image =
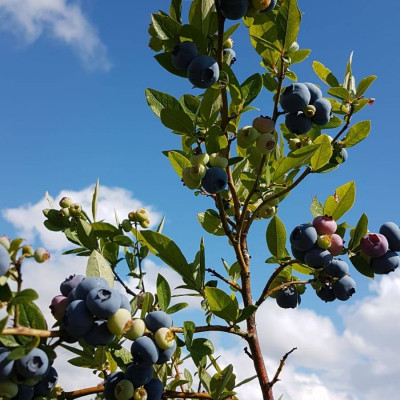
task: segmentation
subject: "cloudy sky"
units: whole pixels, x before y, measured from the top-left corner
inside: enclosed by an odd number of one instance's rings
[[[94,183],[99,176],[101,185],[99,211],[101,218],[114,222],[114,209],[122,220],[131,210],[144,206],[150,209],[153,225],[166,214],[165,233],[175,239],[190,260],[198,249],[201,235],[205,234],[208,267],[221,269],[220,258],[233,262],[231,250],[222,238],[214,238],[202,232],[195,215],[212,206],[206,199],[196,198],[182,186],[161,151],[179,147],[179,138],[169,133],[147,107],[143,89],[150,87],[179,96],[184,93],[199,94],[183,79],[170,76],[159,68],[147,46],[147,29],[151,12],[166,8],[167,2],[159,0],[138,4],[127,0],[116,2],[49,0],[0,0],[0,156],[2,167],[0,178],[0,235],[20,236],[35,246],[43,245],[51,251],[51,262],[40,265],[26,262],[24,285],[39,288],[41,304],[45,310],[66,275],[85,271],[85,259],[60,254],[71,247],[62,235],[44,230],[41,209],[48,207],[43,195],[48,191],[56,203],[65,194],[89,208]],[[397,17],[400,7],[396,1],[388,0],[383,7],[370,0],[327,2],[298,0],[305,19],[298,40],[302,48],[312,48],[313,52],[305,63],[294,68],[300,80],[319,83],[311,68],[311,62],[318,59],[341,77],[349,54],[354,49],[353,71],[358,79],[375,73],[379,78],[367,94],[376,98],[375,104],[365,109],[355,120],[372,119],[372,132],[368,140],[349,150],[349,159],[340,169],[329,175],[313,176],[280,206],[280,216],[289,228],[310,220],[309,206],[314,194],[323,200],[339,186],[354,178],[357,186],[356,205],[344,219],[354,225],[362,213],[367,212],[372,231],[388,220],[398,222],[398,137],[396,119],[399,103],[393,90],[392,66],[398,65],[399,28]],[[400,369],[399,355],[400,271],[372,281],[364,279],[354,269],[350,272],[357,283],[357,293],[349,302],[324,305],[309,289],[299,309],[284,311],[268,300],[259,311],[258,325],[267,366],[272,376],[282,355],[294,347],[299,348],[289,358],[275,392],[288,400],[374,400],[385,397],[392,398],[400,391],[398,380]],[[239,380],[250,376],[251,364],[239,340],[213,335],[217,354],[222,354],[221,363],[234,363]],[[255,71],[262,72],[257,55],[250,49],[246,29],[240,29],[233,37],[238,60],[234,67],[241,82]],[[265,223],[259,223],[250,239],[254,278],[259,282],[265,281],[271,271],[264,261],[269,255],[265,243]],[[98,381],[89,370],[86,375],[64,364],[65,355],[58,361],[62,385],[70,391]],[[148,288],[153,288],[157,273],[163,273],[174,287],[181,283],[178,278],[155,258],[145,264]],[[248,116],[249,123],[256,115],[271,113],[271,99],[265,91],[256,105],[261,111]],[[199,304],[189,297],[192,312],[182,312],[177,322],[196,316],[198,324],[202,323]],[[241,388],[241,399],[258,398],[257,384],[251,383]],[[255,285],[256,293],[263,287]]]

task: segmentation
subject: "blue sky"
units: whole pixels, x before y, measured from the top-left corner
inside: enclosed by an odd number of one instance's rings
[[[0,157],[2,165],[0,207],[0,233],[13,237],[17,234],[31,232],[30,240],[38,246],[41,236],[26,228],[29,213],[22,217],[5,218],[8,209],[31,210],[43,199],[46,190],[55,197],[62,191],[83,191],[99,177],[102,186],[126,189],[115,201],[115,207],[123,205],[121,198],[137,206],[136,200],[167,216],[165,233],[177,240],[190,260],[197,250],[201,235],[205,234],[209,267],[216,268],[221,256],[233,262],[232,254],[224,239],[211,237],[203,232],[195,215],[213,205],[207,200],[194,197],[192,192],[184,188],[161,151],[179,148],[179,138],[165,129],[146,104],[143,91],[148,87],[179,96],[184,93],[198,94],[187,80],[170,75],[159,67],[149,47],[147,30],[151,13],[168,7],[167,1],[136,2],[121,0],[117,2],[46,0],[0,0]],[[312,176],[281,205],[279,214],[289,230],[296,225],[310,220],[309,204],[315,194],[322,201],[339,186],[351,180],[356,180],[357,192],[356,204],[344,219],[353,225],[364,211],[370,217],[370,230],[377,230],[385,221],[399,222],[398,207],[398,136],[396,119],[399,106],[392,74],[400,61],[398,51],[400,36],[398,20],[400,5],[395,0],[389,0],[377,7],[376,1],[339,1],[335,2],[299,0],[300,9],[305,13],[298,40],[301,48],[312,48],[312,53],[304,63],[293,68],[301,80],[320,84],[311,67],[312,61],[317,60],[329,67],[341,81],[349,54],[354,50],[353,69],[357,82],[365,76],[376,74],[378,79],[365,95],[376,98],[375,104],[358,113],[354,121],[372,119],[372,131],[369,138],[354,148],[349,149],[349,160],[337,170],[327,175]],[[255,72],[262,72],[257,54],[251,49],[247,32],[243,26],[233,36],[237,60],[234,69],[240,81]],[[253,257],[254,275],[261,282],[268,274],[268,266],[263,263],[268,254],[265,243],[266,222],[260,222],[250,238],[250,251]],[[319,316],[330,316],[341,332],[349,328],[349,323],[337,309],[343,304],[322,304],[312,293],[303,298],[302,307],[315,309]],[[243,125],[259,114],[270,115],[272,110],[271,96],[265,91],[254,105],[261,109],[243,118]],[[371,298],[370,283],[352,270],[358,285],[357,299],[351,298],[349,307],[365,297]],[[365,393],[357,392],[355,399],[370,399]],[[184,2],[185,10],[191,2]],[[324,94],[327,88],[321,84]]]

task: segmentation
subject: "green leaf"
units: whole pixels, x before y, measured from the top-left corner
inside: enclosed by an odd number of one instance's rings
[[[165,69],[172,74],[180,77],[185,78],[187,77],[187,72],[182,70],[177,69],[172,63],[171,52],[161,52],[163,53],[156,54],[154,57],[159,64]]]
[[[345,214],[353,206],[355,199],[355,184],[353,180],[336,189],[335,194],[328,197],[325,203],[324,208],[324,215],[330,216],[335,220],[339,220],[341,216]]]
[[[191,167],[191,164],[189,160],[185,156],[180,153],[176,151],[168,151],[168,158],[173,168],[180,178],[182,178],[182,170],[188,167]]]
[[[173,314],[183,309],[188,307],[188,303],[182,302],[181,303],[177,303],[168,308],[166,311],[167,314]]]
[[[339,127],[343,122],[340,118],[335,115],[333,115],[328,123],[322,126],[319,126],[319,129],[323,130],[326,129],[333,129]]]
[[[332,145],[327,135],[323,134],[315,139],[314,143],[320,145],[320,146],[315,153],[311,158],[311,166],[315,171],[322,167],[328,163],[333,153]]]
[[[184,321],[183,327],[185,343],[187,347],[187,348],[190,352],[191,345],[193,340],[193,336],[195,331],[195,326],[194,322],[190,321]]]
[[[168,265],[179,274],[183,277],[190,278],[188,279],[192,280],[191,272],[186,259],[177,245],[171,239],[166,236],[159,233],[148,230],[141,231],[141,235],[145,243],[149,248],[152,253],[158,257]]]
[[[206,286],[205,291],[205,295],[210,307],[211,311],[217,316],[227,321],[234,321],[237,319],[239,310],[238,311],[237,300],[236,302],[227,294],[222,290],[214,287]]]
[[[101,277],[105,279],[108,283],[110,287],[114,287],[114,276],[110,264],[106,260],[97,250],[93,250],[88,260],[86,271],[86,277]]]
[[[89,223],[82,219],[78,219],[77,224],[77,234],[80,242],[81,242],[83,246],[90,250],[93,250],[98,248],[98,244],[96,236],[94,231]]]
[[[255,375],[254,376],[247,378],[235,385],[235,389],[236,388],[253,380],[257,378],[259,376]]]
[[[171,1],[170,10],[170,14],[171,18],[175,19],[177,22],[181,23],[181,18],[182,4],[182,0],[173,0]]]
[[[274,52],[279,53],[281,52],[281,49],[274,44],[262,37],[259,37],[254,35],[250,35],[251,39],[255,42],[256,42],[258,46],[257,45],[258,51],[260,55],[266,50],[270,50]]]
[[[91,225],[93,231],[97,237],[99,237],[106,238],[115,236],[120,234],[121,233],[119,229],[113,225],[109,223],[103,222],[93,222]]]
[[[357,87],[356,93],[356,97],[358,97],[362,96],[369,87],[376,79],[377,77],[374,75],[372,75],[362,79],[359,83]]]
[[[358,222],[349,242],[348,249],[352,250],[356,249],[359,245],[363,237],[368,231],[368,217],[363,213]]]
[[[291,64],[299,63],[301,62],[308,57],[311,52],[311,50],[309,49],[301,49],[289,54],[289,56],[291,60]]]
[[[224,33],[223,38],[223,42],[224,42],[229,38],[232,36],[232,35],[240,25],[240,23],[236,23],[236,24],[230,26]]]
[[[279,9],[276,19],[276,24],[278,33],[278,37],[281,41],[285,51],[289,49],[297,37],[301,21],[301,14],[297,4],[297,0],[286,0],[283,4]]]
[[[94,190],[92,201],[92,213],[93,221],[96,221],[97,211],[98,201],[99,183],[99,179],[97,179],[96,184]]]
[[[206,128],[211,127],[214,123],[217,117],[221,107],[222,101],[221,90],[210,87],[205,92],[202,99],[200,107],[199,115],[202,121],[202,125]]]
[[[16,293],[14,297],[9,304],[12,305],[20,304],[24,303],[31,302],[39,298],[39,297],[36,291],[32,289],[25,289],[21,291]]]
[[[291,264],[292,269],[302,274],[307,275],[311,275],[315,273],[315,269],[314,268],[310,267],[306,264],[298,263],[295,263]]]
[[[194,125],[192,119],[182,110],[178,110],[165,108],[161,110],[160,116],[162,123],[168,128],[173,130],[175,133],[192,135],[194,130]]]
[[[145,293],[143,296],[143,302],[142,304],[140,317],[141,319],[145,319],[145,317],[148,311],[150,311],[152,304],[154,300],[153,294],[149,292],[145,292]]]
[[[223,229],[221,219],[220,221],[219,215],[216,211],[212,209],[208,209],[206,212],[202,212],[197,215],[197,217],[200,223],[205,230],[209,233],[218,236],[224,236],[224,233],[225,234]]]
[[[328,85],[333,87],[337,87],[340,86],[339,82],[332,72],[321,63],[317,61],[314,61],[312,65],[313,69],[316,74],[322,81]]]
[[[318,216],[324,215],[323,212],[323,207],[322,203],[317,200],[317,196],[314,196],[313,199],[310,209],[311,209],[311,213],[313,217],[314,218]]]
[[[343,141],[344,145],[344,147],[348,148],[353,146],[363,140],[369,135],[371,128],[371,121],[361,121],[352,126],[352,127],[348,132],[346,136]]]
[[[210,386],[211,392],[212,397],[220,400],[224,398],[221,395],[223,391],[228,385],[233,375],[233,367],[230,363],[221,373],[215,373],[210,382]]]
[[[214,33],[217,27],[217,16],[214,10],[214,0],[194,0],[190,8],[189,15],[189,21],[191,25],[199,30],[206,37]]]
[[[346,101],[346,102],[351,100],[351,95],[349,91],[346,88],[342,87],[332,87],[328,89],[327,92],[328,93],[335,97],[340,99]]]
[[[68,364],[69,363],[74,366],[84,368],[91,368],[95,369],[96,367],[93,357],[88,356],[84,356],[84,357],[79,356],[72,359],[68,360]]]
[[[271,73],[265,73],[262,75],[263,81],[263,86],[268,90],[275,93],[278,87],[278,82],[276,81],[275,74]]]
[[[271,220],[268,226],[266,233],[266,239],[268,247],[272,255],[279,257],[284,257],[287,253],[285,246],[286,242],[286,231],[285,227],[283,223],[276,214]]]
[[[258,95],[262,88],[263,82],[262,77],[260,74],[256,73],[251,76],[245,80],[241,86],[241,90],[243,99],[243,107],[245,107],[251,103]]]
[[[240,312],[239,316],[235,322],[237,323],[241,322],[245,320],[255,313],[258,307],[255,305],[250,305],[245,307],[244,307]]]
[[[122,235],[117,235],[113,237],[113,242],[121,246],[128,247],[133,247],[135,246],[133,241],[128,236]]]
[[[318,149],[319,145],[308,145],[310,146],[303,147],[299,149],[289,153],[287,157],[283,157],[274,164],[276,169],[271,178],[273,181],[277,181],[281,177],[287,172],[302,165],[309,160]]]
[[[160,307],[163,311],[167,310],[171,300],[171,290],[169,285],[166,279],[160,274],[158,274],[157,279],[157,292],[158,300]]]
[[[161,112],[164,108],[176,110],[181,111],[182,107],[178,100],[174,97],[166,93],[161,92],[156,90],[147,88],[145,92],[146,99],[148,104],[156,116],[160,117]]]
[[[359,272],[363,275],[369,278],[374,278],[374,273],[370,264],[367,260],[360,255],[355,255],[351,257],[350,256],[350,260],[353,265],[357,270]]]
[[[153,26],[157,33],[158,37],[162,40],[173,40],[178,42],[180,29],[181,29],[181,25],[175,20],[167,15],[155,14],[151,15]]]
[[[190,348],[190,353],[195,353],[202,356],[210,355],[214,353],[214,347],[211,341],[207,339],[203,338],[197,338],[192,341]]]
[[[32,302],[25,302],[20,304],[19,305],[19,322],[21,326],[29,327],[34,329],[45,330],[47,329],[47,324],[45,319],[41,311],[37,305]]]

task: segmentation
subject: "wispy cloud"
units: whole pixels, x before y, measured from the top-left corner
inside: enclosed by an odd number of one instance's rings
[[[11,32],[16,36],[28,44],[32,43],[44,34],[71,47],[81,60],[85,67],[91,70],[97,70],[108,71],[111,67],[111,62],[107,54],[107,48],[102,42],[95,27],[90,23],[83,13],[79,5],[65,0],[0,0],[0,29]]]

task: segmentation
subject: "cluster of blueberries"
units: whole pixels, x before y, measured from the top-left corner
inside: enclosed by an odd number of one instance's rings
[[[228,159],[216,153],[210,155],[206,153],[200,153],[192,156],[190,160],[192,166],[184,168],[182,171],[182,180],[187,187],[192,190],[201,187],[207,192],[211,194],[216,194],[224,190],[228,182],[228,176],[224,168],[226,168],[228,164]]]
[[[131,322],[131,307],[129,301],[125,295],[121,294],[116,290],[109,287],[108,283],[103,278],[97,277],[90,277],[86,278],[81,275],[71,275],[62,282],[60,286],[61,295],[55,296],[52,301],[50,307],[53,316],[59,321],[61,330],[65,333],[62,339],[72,342],[82,338],[87,344],[94,346],[110,344],[114,339],[116,335],[123,334],[127,323]]]
[[[281,95],[280,104],[284,111],[287,112],[285,119],[285,123],[287,127],[292,133],[299,134],[303,134],[310,131],[313,123],[320,126],[327,124],[330,120],[331,116],[331,103],[326,99],[322,98],[322,93],[320,89],[312,83],[306,82],[304,83],[294,83],[287,87],[285,89]]]
[[[400,249],[400,228],[395,222],[385,222],[380,228],[378,233],[368,233],[361,239],[360,246],[362,251],[369,259],[369,263],[372,269],[375,274],[387,274],[397,269],[400,263],[400,258],[397,253]]]
[[[318,216],[314,219],[312,224],[302,224],[294,228],[290,235],[290,239],[292,254],[298,261],[302,262],[315,269],[322,269],[326,279],[317,294],[324,301],[329,302],[338,299],[343,301],[347,300],[355,293],[356,285],[354,280],[348,275],[349,269],[348,264],[344,261],[338,258],[334,258],[342,253],[344,248],[344,243],[342,237],[336,233],[337,227],[336,221],[330,216],[325,215],[323,216]]]
[[[170,360],[176,348],[176,343],[174,334],[170,330],[172,323],[171,317],[163,311],[154,311],[147,314],[144,321],[140,319],[135,320],[137,335],[140,335],[132,342],[131,351],[133,361],[126,367],[125,372],[120,371],[112,373],[105,381],[104,390],[104,396],[106,400],[126,400],[130,399],[139,400],[161,400],[163,389],[163,383],[158,379],[153,377],[153,364],[164,364]],[[152,333],[152,337],[144,336],[146,328]]]
[[[253,15],[258,12],[262,13],[264,12],[268,12],[274,9],[277,3],[277,0],[219,0],[219,4],[222,14],[226,19],[235,20],[239,19],[247,15]]]
[[[8,359],[11,350],[5,347],[0,347],[0,399],[23,400],[41,400],[53,390],[58,380],[58,374],[54,367],[51,366],[46,352],[39,348],[35,348],[23,357],[17,360]]]

